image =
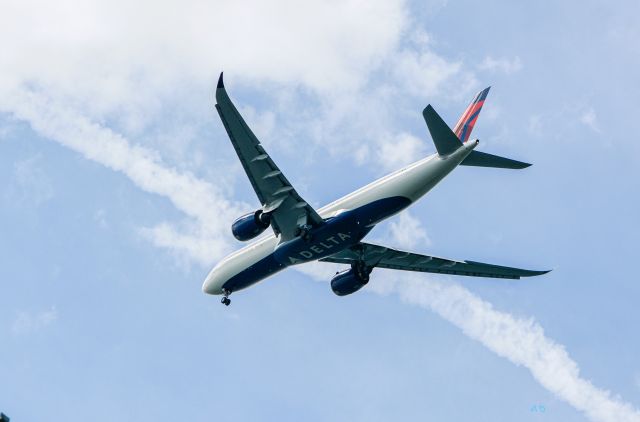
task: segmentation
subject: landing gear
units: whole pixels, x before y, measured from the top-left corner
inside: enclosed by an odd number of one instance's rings
[[[367,284],[369,280],[369,276],[373,269],[373,267],[368,267],[364,261],[358,261],[352,264],[352,268],[353,272],[357,275],[358,279],[364,283],[362,284]]]
[[[313,227],[312,226],[307,224],[303,224],[298,227],[297,235],[305,241],[307,242],[311,241],[312,237],[310,233],[310,231]]]
[[[229,306],[231,302],[229,298],[228,297],[231,293],[231,291],[226,289],[223,289],[223,293],[224,297],[221,299],[221,303],[225,305],[225,306]]]

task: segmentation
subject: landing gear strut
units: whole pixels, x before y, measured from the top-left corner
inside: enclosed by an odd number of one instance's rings
[[[364,261],[356,261],[358,262],[352,264],[352,269],[354,272],[358,277],[364,284],[368,283],[369,279],[369,276],[373,269],[372,267],[368,267],[365,263]]]
[[[303,224],[298,227],[297,235],[307,242],[309,242],[312,238],[310,232],[309,234],[310,231],[313,227],[312,226],[307,224]]]
[[[223,293],[224,297],[221,299],[221,303],[225,305],[225,306],[229,306],[231,302],[229,298],[228,297],[231,293],[232,292],[226,289],[223,289]]]

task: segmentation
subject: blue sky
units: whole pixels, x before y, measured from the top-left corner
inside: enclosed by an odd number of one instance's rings
[[[640,58],[637,2],[567,2],[558,3],[381,1],[324,3],[128,3],[93,1],[80,4],[9,1],[0,23],[0,227],[0,339],[0,409],[19,422],[54,418],[67,421],[152,420],[169,416],[191,420],[271,420],[640,421],[640,378],[636,263],[640,187],[639,144],[634,140]],[[370,238],[416,252],[555,271],[546,276],[513,282],[375,271],[367,288],[345,299],[334,296],[327,285],[334,267],[320,265],[284,272],[234,296],[230,309],[201,292],[202,281],[216,261],[240,246],[229,233],[232,219],[259,206],[213,107],[213,90],[219,71],[224,69],[227,88],[254,131],[300,193],[318,207],[434,150],[420,112],[430,102],[452,126],[476,91],[493,86],[474,132],[481,150],[534,163],[532,168],[517,172],[462,167],[407,212],[373,230]]]

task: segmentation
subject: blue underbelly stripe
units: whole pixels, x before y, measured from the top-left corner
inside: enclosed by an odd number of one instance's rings
[[[331,254],[336,253],[357,243],[371,230],[374,225],[385,218],[398,212],[410,204],[412,200],[399,196],[395,196],[378,200],[349,211],[327,220],[325,225],[318,228],[316,239],[318,246],[314,246],[314,240],[305,245],[301,239],[295,239],[286,243],[291,243],[291,253],[297,252],[295,257],[298,262],[304,262],[305,253],[310,254],[307,260],[312,261]],[[280,271],[295,262],[288,258],[291,254],[282,252],[283,244],[276,249],[279,253],[274,252],[232,277],[222,287],[233,292],[246,288]],[[341,217],[351,221],[358,221],[349,230],[349,237],[339,236],[339,230],[344,229],[344,224],[340,224]],[[335,236],[336,240],[326,241],[327,236]],[[334,223],[337,228],[334,234],[330,229]],[[344,239],[344,242],[338,242],[338,239]],[[298,250],[295,246],[299,246],[303,249]],[[331,251],[326,248],[332,246]]]

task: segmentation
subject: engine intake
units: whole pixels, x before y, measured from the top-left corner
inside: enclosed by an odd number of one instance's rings
[[[339,296],[343,296],[351,294],[359,290],[367,284],[369,280],[370,269],[360,268],[354,265],[351,269],[345,270],[336,274],[331,281],[331,288],[334,293]]]
[[[246,241],[254,238],[262,233],[270,226],[271,220],[270,215],[264,213],[261,209],[240,217],[233,222],[231,227],[234,237],[240,241]]]

